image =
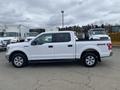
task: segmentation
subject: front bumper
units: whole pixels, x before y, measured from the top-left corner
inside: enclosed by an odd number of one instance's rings
[[[0,49],[6,49],[6,45],[0,45]]]

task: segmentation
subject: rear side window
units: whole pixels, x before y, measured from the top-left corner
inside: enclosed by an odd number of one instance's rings
[[[53,42],[69,42],[71,40],[70,33],[57,33],[53,34]]]

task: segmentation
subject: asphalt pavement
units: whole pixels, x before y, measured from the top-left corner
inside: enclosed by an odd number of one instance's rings
[[[37,64],[33,64],[23,68],[14,68],[5,58],[5,52],[0,52],[0,90],[120,90],[120,48],[113,48],[113,53],[114,53],[112,57],[110,57],[102,59],[103,61],[93,68],[87,68],[81,65],[80,65],[73,63],[57,63]]]

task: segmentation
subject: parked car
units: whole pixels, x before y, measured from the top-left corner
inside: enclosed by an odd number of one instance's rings
[[[0,37],[0,49],[6,49],[7,45],[10,43],[10,39],[4,38],[5,37]]]
[[[15,43],[19,41],[19,38],[18,33],[14,32],[4,32],[3,36],[0,36],[0,47],[4,49],[5,48],[6,48],[8,44],[13,43]]]
[[[88,35],[89,39],[94,39],[105,40],[110,39],[109,34],[108,36],[105,30],[106,29],[100,28],[94,28],[96,29],[91,29],[88,31]]]
[[[9,44],[7,47],[6,57],[13,65],[14,66],[18,68],[25,66],[29,63],[48,62],[58,62],[65,61],[63,62],[70,61],[82,62],[83,64],[84,65],[88,67],[92,67],[96,65],[99,62],[101,62],[101,58],[106,57],[107,57],[111,56],[112,52],[112,47],[111,40],[106,40],[101,41],[101,40],[96,41],[92,40],[88,41],[80,41],[76,40],[76,36],[75,36],[74,32],[70,31],[60,31],[56,32],[46,32],[42,33],[35,38],[28,42],[25,42],[13,44]]]
[[[3,39],[2,41],[0,37],[0,50],[6,49],[6,44],[4,44]]]

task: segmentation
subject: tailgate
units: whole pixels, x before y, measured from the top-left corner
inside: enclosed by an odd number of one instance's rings
[[[112,45],[111,41],[101,41],[97,42],[97,44],[98,48],[102,51],[101,52],[100,56],[103,57],[110,56],[112,52]]]

